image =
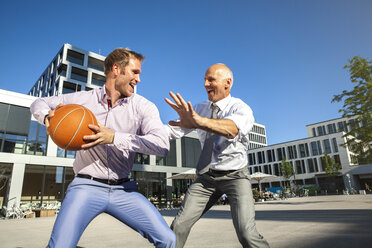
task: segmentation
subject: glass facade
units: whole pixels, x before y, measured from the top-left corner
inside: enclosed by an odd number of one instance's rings
[[[158,202],[158,204],[162,204],[166,199],[166,184],[165,173],[155,172],[133,171],[132,174],[132,178],[136,180],[138,182],[138,186],[139,192],[153,202]]]
[[[0,152],[21,154],[40,155],[46,156],[47,139],[46,128],[35,121],[31,121],[31,114],[28,108],[1,103],[0,104]]]
[[[182,167],[185,167],[196,168],[200,155],[201,151],[201,145],[198,139],[186,137],[182,137],[184,138],[181,138],[182,150]]]
[[[0,163],[0,207],[2,207],[6,204],[8,200],[15,200],[13,199],[7,199],[8,192],[9,190],[10,180],[12,173],[13,165],[10,164]]]
[[[176,142],[175,140],[171,140],[170,143],[170,149],[167,155],[168,156],[156,156],[156,165],[169,166],[177,166],[176,151]]]
[[[53,205],[59,206],[65,196],[68,185],[74,178],[74,173],[72,167],[61,167],[41,165],[26,165],[25,170],[22,192],[21,204],[32,204],[33,207],[40,208],[50,207]]]

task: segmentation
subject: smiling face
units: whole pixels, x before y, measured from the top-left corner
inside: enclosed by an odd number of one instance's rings
[[[137,59],[132,57],[129,60],[128,65],[122,70],[119,66],[120,74],[115,80],[115,90],[119,92],[122,98],[123,97],[129,97],[133,94],[134,90],[134,88],[140,81],[141,66],[141,62]]]
[[[218,102],[218,101],[223,99],[229,95],[230,94],[230,90],[232,83],[232,77],[230,73],[230,69],[226,66],[222,64],[217,64],[212,66],[206,71],[204,80],[205,80],[204,86],[206,89],[208,95],[208,99],[212,102]]]

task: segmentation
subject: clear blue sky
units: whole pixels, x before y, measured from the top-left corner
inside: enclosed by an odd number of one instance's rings
[[[145,55],[147,59],[142,66],[143,74],[137,92],[158,105],[163,123],[178,117],[163,99],[168,96],[168,91],[178,92],[194,104],[206,99],[206,93],[203,87],[204,72],[210,65],[220,62],[229,66],[234,74],[233,96],[241,98],[253,109],[256,121],[266,126],[269,145],[307,137],[305,125],[340,117],[338,110],[342,105],[331,102],[333,95],[352,88],[347,70],[343,69],[348,60],[357,55],[372,59],[372,1],[367,0],[263,1],[222,1],[218,0],[158,1],[32,1],[2,0],[0,7],[0,73],[0,88],[26,94],[65,42],[81,48],[106,55],[116,47],[128,47]]]

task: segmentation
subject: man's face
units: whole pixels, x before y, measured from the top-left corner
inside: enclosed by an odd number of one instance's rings
[[[228,96],[230,92],[230,85],[231,79],[227,78],[226,75],[225,70],[218,65],[213,65],[215,66],[212,66],[206,71],[204,80],[205,80],[204,86],[207,90],[208,98],[211,102],[216,102]]]
[[[116,79],[115,82],[115,88],[121,95],[121,97],[129,97],[133,94],[134,90],[134,87],[140,82],[141,64],[139,60],[135,58],[130,58],[128,64],[121,73]]]

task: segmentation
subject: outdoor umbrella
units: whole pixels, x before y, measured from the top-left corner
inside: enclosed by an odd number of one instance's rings
[[[188,170],[184,172],[177,174],[167,178],[168,179],[192,179],[192,180],[196,179],[197,175],[196,176],[196,171],[195,169],[191,169],[189,170]]]
[[[251,175],[250,174],[251,179],[253,179],[257,181],[259,186],[259,190],[260,196],[262,192],[261,187],[261,180],[265,180],[264,179],[272,177],[276,177],[275,175],[267,174],[260,172],[256,172]]]

